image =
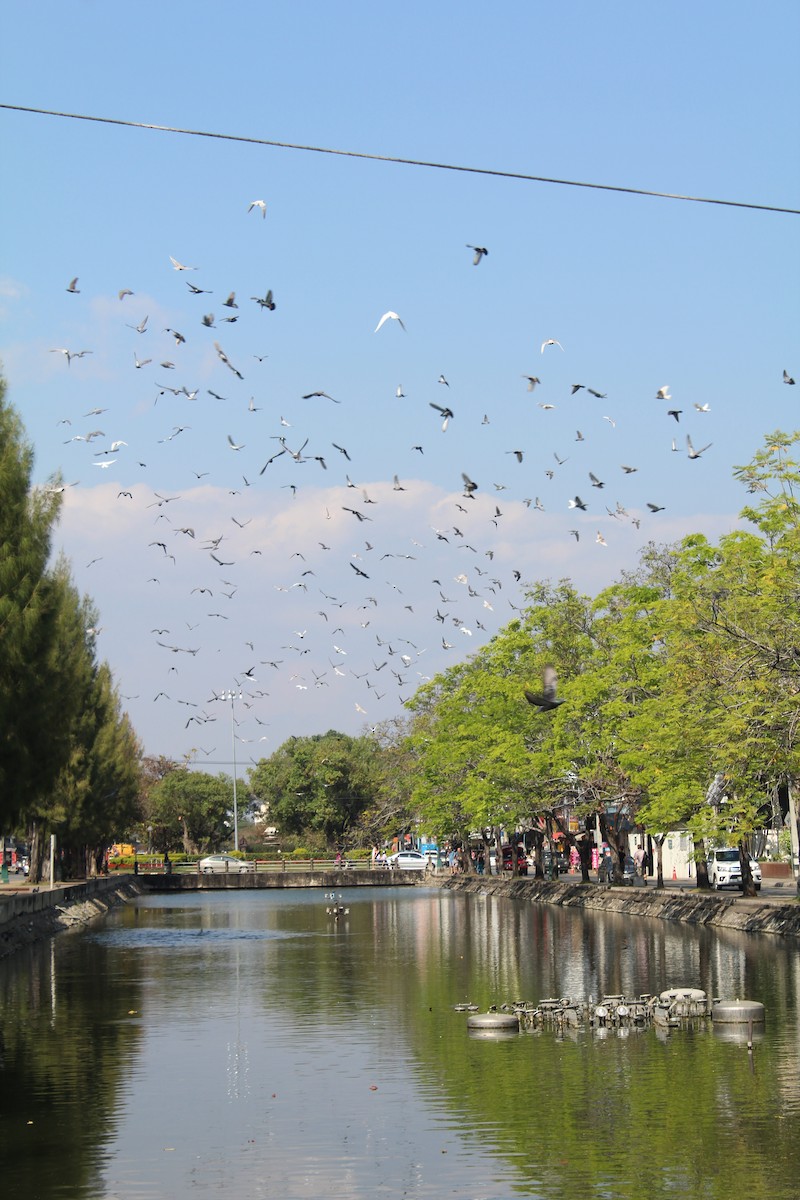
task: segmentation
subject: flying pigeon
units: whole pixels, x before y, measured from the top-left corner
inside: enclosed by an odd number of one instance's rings
[[[552,711],[565,701],[556,698],[557,675],[554,667],[548,665],[543,668],[543,675],[542,692],[536,693],[524,688],[524,696],[528,703],[538,708],[540,712]]]
[[[397,321],[401,328],[405,331],[405,326],[402,320],[396,312],[392,311],[388,311],[382,315],[374,331],[376,334],[386,321],[391,319]]]

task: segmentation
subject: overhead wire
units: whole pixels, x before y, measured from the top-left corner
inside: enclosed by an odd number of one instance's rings
[[[529,182],[612,192],[616,193],[792,215],[800,215],[800,209],[760,203],[668,192],[628,186],[564,179],[511,171],[327,147],[233,134],[194,129],[87,114],[82,114],[0,102],[0,109],[17,112],[195,137],[350,158]]]

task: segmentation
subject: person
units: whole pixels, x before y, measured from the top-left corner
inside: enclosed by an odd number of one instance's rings
[[[478,852],[476,862],[476,870],[478,875],[483,875],[485,871],[485,852],[482,846]]]
[[[640,844],[634,852],[633,857],[636,875],[642,879],[642,883],[646,886],[646,877],[645,873],[646,855],[644,848]]]
[[[598,876],[599,882],[611,882],[613,878],[613,865],[610,848],[605,847],[600,862]]]

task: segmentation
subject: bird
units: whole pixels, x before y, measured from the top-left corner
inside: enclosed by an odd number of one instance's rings
[[[528,384],[527,389],[529,392],[533,392],[536,386],[542,382],[538,377],[529,375],[522,375],[522,378],[526,379]]]
[[[590,470],[589,476],[592,486],[600,489],[605,486],[603,481],[600,481]]]
[[[568,509],[578,509],[582,511],[586,511],[587,506],[577,494],[574,498],[568,501]]]
[[[598,529],[596,536],[596,543],[603,546],[607,546],[607,542],[601,532]]]
[[[142,334],[146,332],[147,324],[149,317],[147,314],[138,325],[131,325],[128,323],[126,323],[128,328],[134,329],[137,333]]]
[[[648,510],[652,513],[656,513],[664,510],[664,506],[658,505],[651,502],[647,502],[647,506]]]
[[[266,309],[270,311],[274,311],[276,307],[273,296],[273,292],[269,288],[264,298],[253,296],[250,298],[257,303],[262,309]]]
[[[123,288],[118,291],[118,298],[121,302],[126,296],[131,296],[135,294],[131,289],[127,288]]]
[[[664,385],[663,387],[659,388],[656,394],[656,398],[660,400],[671,400],[672,398],[669,394],[669,385]]]
[[[783,373],[783,383],[789,385],[795,385],[795,379],[789,375],[789,374],[784,368]]]
[[[444,375],[440,374],[437,381],[440,384],[449,387],[449,383]]]
[[[186,284],[192,295],[211,294],[210,290],[203,289],[186,280]],[[194,268],[182,268],[176,265],[176,269],[196,269]]]
[[[66,348],[55,348],[48,351],[52,353],[62,353],[66,358],[69,367],[72,358],[80,358],[88,354],[92,354],[94,352],[85,349],[78,352],[73,352]]]
[[[667,415],[673,417],[677,424],[679,422],[679,418],[683,410],[669,409]]]
[[[693,407],[700,413],[706,413],[710,411],[710,405],[707,403],[701,405],[694,401]]]
[[[224,306],[234,309],[239,308],[235,301],[235,292],[232,291],[227,298],[223,303]]]
[[[184,265],[170,255],[170,261],[176,271],[194,270],[198,269],[196,267]]]
[[[541,692],[534,692],[526,688],[523,693],[528,703],[537,708],[542,712],[552,711],[565,701],[556,697],[557,685],[557,675],[555,669],[552,665],[546,665],[543,670],[542,687]]]
[[[79,290],[77,287],[78,277],[74,277],[70,282],[66,289],[69,293],[74,294],[80,294]]]
[[[247,209],[248,214],[254,209],[260,209],[261,211],[262,218],[266,218],[266,202],[263,200],[255,200],[249,204],[248,211]]]
[[[145,366],[151,363],[153,359],[149,358],[144,360],[139,360],[134,351],[134,364],[136,369],[140,369]]]
[[[479,485],[470,478],[466,473],[462,472],[462,478],[464,485],[464,494],[470,497],[472,497],[474,493],[478,488]]]
[[[467,244],[467,248],[471,249],[474,253],[473,262],[475,266],[479,265],[483,257],[488,256],[488,248],[475,246]]]
[[[230,434],[227,435],[227,440],[231,449],[237,451],[244,449],[244,444],[239,444],[235,443]]]
[[[449,421],[454,415],[453,411],[448,407],[443,407],[430,401],[428,405],[438,411],[443,417],[442,429],[443,433],[447,429]]]
[[[691,441],[691,437],[687,434],[686,440],[688,457],[693,460],[699,458],[705,451],[711,447],[712,443],[706,445],[698,450],[695,449]]]
[[[314,392],[303,395],[302,399],[306,400],[313,398],[326,398],[339,405],[342,402],[337,400],[324,391],[314,391]]]
[[[240,379],[244,379],[244,377],[230,361],[218,342],[214,342],[214,346],[221,361]]]
[[[558,346],[563,351],[563,347],[560,342],[556,339],[549,338],[542,342],[540,352],[543,354],[546,347],[551,346]]]
[[[384,313],[381,317],[374,331],[376,334],[388,319],[396,321],[403,330],[407,332],[405,325],[399,315],[395,312],[390,310]]]

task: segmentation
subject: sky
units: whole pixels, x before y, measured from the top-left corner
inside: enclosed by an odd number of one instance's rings
[[[714,541],[735,527],[746,497],[733,475],[775,429],[793,430],[800,391],[782,380],[800,376],[797,215],[494,176],[498,172],[799,209],[797,4],[740,5],[539,3],[374,5],[139,3],[133,11],[89,0],[68,5],[48,0],[7,13],[0,59],[0,104],[477,169],[469,173],[0,109],[6,185],[0,196],[0,364],[35,453],[34,483],[63,482],[63,510],[53,543],[98,611],[93,636],[147,753],[186,759],[201,770],[242,772],[291,737],[337,729],[355,736],[398,714],[421,683],[468,657],[517,616],[532,583],[566,578],[592,596],[636,566],[642,547],[701,531]]]

